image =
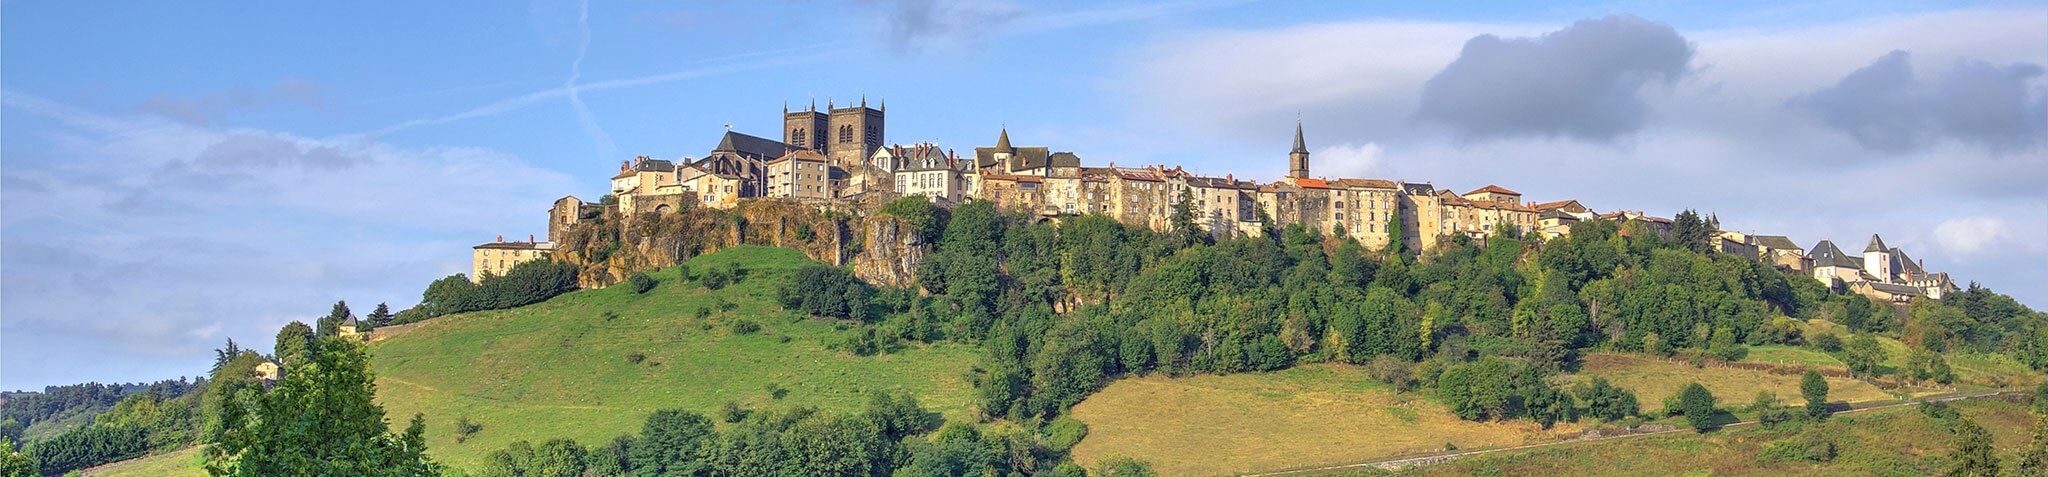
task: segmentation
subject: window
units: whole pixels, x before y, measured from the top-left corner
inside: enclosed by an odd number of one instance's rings
[[[843,125],[840,127],[838,143],[849,143],[853,141],[853,129],[851,125]]]
[[[807,131],[801,128],[799,128],[792,131],[792,145],[801,148],[806,147],[807,135]]]

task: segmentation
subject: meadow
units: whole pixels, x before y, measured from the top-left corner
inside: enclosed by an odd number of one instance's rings
[[[1559,475],[1594,476],[1692,475],[1918,476],[1939,474],[1947,464],[1946,454],[1952,449],[1951,435],[1939,421],[1929,418],[1910,405],[1865,413],[1837,415],[1822,423],[1791,429],[1733,428],[1700,435],[1681,433],[1638,438],[1577,443],[1539,449],[1475,456],[1438,465],[1405,469],[1393,474],[1408,476],[1480,476]],[[1970,400],[1950,404],[1963,415],[1989,430],[2008,468],[2016,459],[2013,452],[2025,443],[2034,422],[2025,405],[1998,400]],[[1830,460],[1822,462],[1772,457],[1770,447],[1814,441],[1833,442],[1837,454]],[[1338,475],[1384,475],[1376,471],[1354,471]]]
[[[643,295],[626,286],[577,291],[540,304],[520,308],[444,316],[372,345],[372,366],[377,375],[378,398],[396,428],[416,412],[426,416],[429,454],[457,468],[475,469],[485,455],[515,440],[571,438],[590,446],[624,433],[637,433],[646,415],[659,408],[682,408],[714,416],[727,401],[750,409],[785,409],[803,406],[832,410],[858,410],[874,391],[909,393],[951,421],[965,418],[971,390],[965,376],[976,359],[975,349],[953,344],[914,346],[893,354],[863,357],[826,347],[844,333],[838,323],[798,316],[775,304],[774,290],[793,269],[812,261],[791,249],[747,246],[696,257],[687,266],[702,270],[738,262],[745,272],[742,281],[717,291],[683,280],[677,267],[651,274],[661,283]],[[456,422],[465,417],[482,429],[457,443]],[[742,321],[757,324],[758,331],[747,331]]]
[[[1088,465],[1112,454],[1150,460],[1161,475],[1215,475],[1349,462],[1444,451],[1447,443],[1463,448],[1499,447],[1549,441],[1579,432],[1577,426],[1563,423],[1547,431],[1530,421],[1475,422],[1458,419],[1442,405],[1418,393],[1400,393],[1367,377],[1362,367],[1316,363],[1274,372],[1168,378],[1157,376],[1120,379],[1073,408],[1072,415],[1088,425],[1090,433],[1072,452],[1077,461]]]

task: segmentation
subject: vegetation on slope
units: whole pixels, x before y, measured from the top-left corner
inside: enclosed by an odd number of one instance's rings
[[[478,469],[485,455],[520,439],[538,443],[560,437],[594,446],[640,426],[647,414],[671,407],[714,416],[729,403],[748,409],[784,411],[806,406],[837,412],[858,412],[876,390],[910,395],[952,421],[965,419],[971,390],[964,377],[976,356],[970,347],[952,344],[911,347],[886,356],[863,357],[827,348],[860,331],[832,321],[813,319],[780,309],[775,292],[801,266],[817,263],[790,249],[744,246],[690,259],[689,264],[648,274],[659,283],[643,295],[623,286],[574,292],[528,307],[445,316],[372,346],[373,363],[380,379],[379,400],[396,415],[426,414],[430,454],[458,468]],[[739,281],[713,291],[700,279],[738,267]],[[464,418],[482,427],[459,441],[457,423]],[[682,268],[701,278],[685,281]]]

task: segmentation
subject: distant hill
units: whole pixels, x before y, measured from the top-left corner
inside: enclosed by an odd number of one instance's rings
[[[838,323],[796,316],[776,304],[773,291],[796,267],[813,262],[795,249],[741,246],[690,259],[686,266],[700,271],[738,264],[745,278],[718,291],[683,279],[676,266],[650,274],[661,283],[643,295],[626,285],[573,292],[539,304],[513,309],[436,317],[411,330],[371,345],[380,401],[395,422],[421,412],[427,417],[430,454],[457,468],[475,469],[484,455],[518,439],[538,442],[559,436],[595,444],[638,429],[646,415],[658,408],[680,407],[715,416],[726,401],[752,409],[809,407],[854,410],[875,390],[907,392],[951,421],[964,421],[972,390],[965,377],[979,356],[977,348],[956,344],[919,345],[893,354],[865,358],[826,347],[848,331]],[[464,416],[483,427],[463,442],[456,442],[456,423]],[[759,331],[742,334],[733,324],[745,319],[759,325]]]

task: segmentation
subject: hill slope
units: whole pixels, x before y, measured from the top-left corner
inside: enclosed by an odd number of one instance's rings
[[[834,323],[798,317],[775,304],[773,289],[809,259],[792,249],[746,246],[694,258],[687,266],[700,270],[740,263],[746,279],[716,292],[682,280],[676,267],[653,274],[662,283],[642,296],[627,286],[573,292],[534,306],[447,316],[371,346],[378,379],[378,398],[395,423],[421,412],[427,417],[430,453],[439,461],[474,470],[483,456],[517,439],[537,442],[559,436],[594,444],[638,429],[647,414],[659,408],[680,407],[712,415],[728,400],[753,409],[804,406],[852,410],[864,404],[870,391],[887,390],[909,393],[950,421],[963,419],[971,389],[965,378],[977,355],[973,348],[951,344],[916,347],[885,356],[861,357],[825,348],[841,332]],[[484,427],[464,442],[455,442],[456,421],[465,416]],[[737,333],[728,324],[745,318],[761,325],[758,333]],[[645,357],[637,365],[627,358],[637,352]],[[778,399],[771,394],[775,387],[786,393]]]

